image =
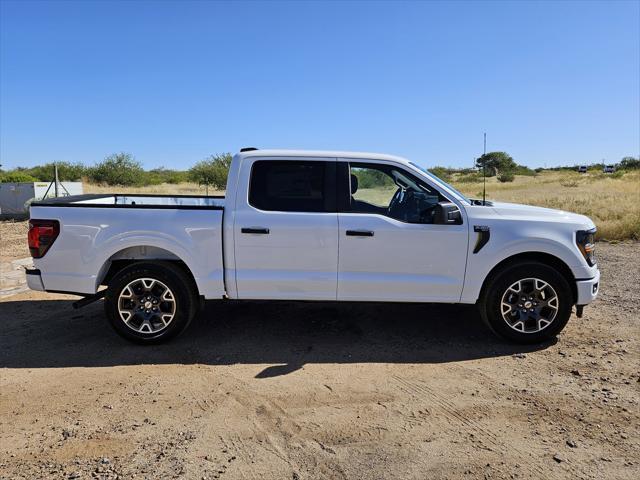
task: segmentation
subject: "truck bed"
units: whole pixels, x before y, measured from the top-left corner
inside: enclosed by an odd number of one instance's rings
[[[87,194],[46,199],[32,202],[31,207],[45,206],[66,207],[123,208],[153,208],[206,209],[223,209],[225,196],[166,195],[144,194]]]
[[[55,198],[32,202],[30,210],[30,219],[54,220],[59,222],[59,235],[43,258],[34,259],[34,265],[41,273],[42,289],[46,290],[90,294],[96,292],[112,263],[133,258],[152,261],[157,260],[179,261],[184,263],[192,274],[201,294],[208,298],[221,298],[225,291],[223,273],[222,242],[224,197],[133,194],[90,194]]]

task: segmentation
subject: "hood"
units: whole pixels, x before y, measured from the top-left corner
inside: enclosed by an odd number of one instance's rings
[[[592,220],[586,216],[565,211],[540,207],[519,204],[500,202],[493,202],[492,208],[498,215],[520,220],[545,221],[571,224],[589,229],[595,226]]]

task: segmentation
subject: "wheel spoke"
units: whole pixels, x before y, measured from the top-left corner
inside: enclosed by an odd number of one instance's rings
[[[512,329],[513,328],[519,331],[524,332],[525,328],[525,326],[523,321],[518,321],[512,325]]]
[[[162,294],[161,299],[167,302],[173,302],[174,300],[172,292],[168,289]]]
[[[132,298],[134,295],[129,285],[128,284],[122,291],[120,295],[120,298]]]
[[[176,311],[176,301],[173,293],[165,283],[152,278],[138,278],[126,285],[121,291],[118,298],[118,312],[123,323],[136,332],[145,334],[156,333],[166,328],[174,318]]]
[[[508,290],[507,289],[508,293],[510,291],[515,293],[518,294],[522,291],[522,283],[519,281],[510,286]]]
[[[543,318],[539,318],[537,322],[538,328],[540,330],[541,330],[551,323],[551,322]]]
[[[502,313],[503,315],[511,313],[513,310],[513,305],[503,302],[501,304]]]

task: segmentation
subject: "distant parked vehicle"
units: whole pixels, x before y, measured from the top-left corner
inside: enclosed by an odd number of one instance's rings
[[[587,169],[588,170],[586,165],[582,165],[578,167],[577,171],[580,173],[587,173]]]
[[[615,171],[615,166],[613,165],[605,165],[603,169],[603,173],[614,173]]]

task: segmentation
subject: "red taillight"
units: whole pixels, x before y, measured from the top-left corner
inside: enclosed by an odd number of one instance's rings
[[[56,220],[30,220],[29,225],[28,238],[28,242],[31,255],[34,258],[40,258],[44,256],[47,251],[55,241],[59,233],[59,222]]]

